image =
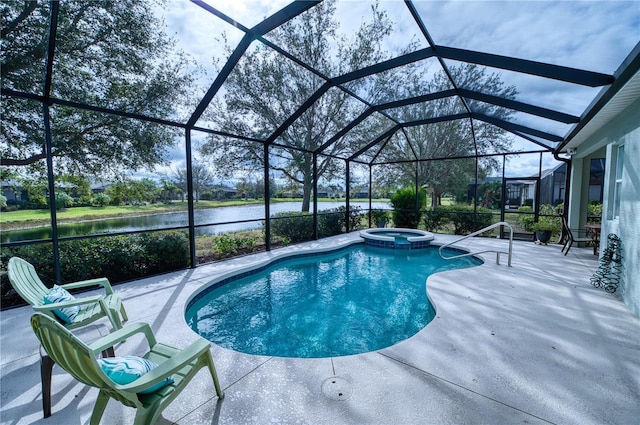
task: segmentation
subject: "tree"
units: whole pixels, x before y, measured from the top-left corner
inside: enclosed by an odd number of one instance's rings
[[[483,207],[490,209],[500,208],[501,201],[502,195],[502,181],[489,181],[482,184],[479,189],[479,193],[482,193],[478,197],[477,203]]]
[[[154,16],[152,4],[145,0],[99,1],[67,0],[59,3],[58,24],[52,83],[52,97],[157,118],[170,118],[185,99],[193,77],[183,72],[187,59],[182,53],[174,51],[173,41],[164,34],[162,23]],[[164,162],[164,149],[173,144],[174,130],[157,124],[97,112],[56,105],[51,107],[51,121],[56,172],[91,176],[147,167]],[[8,0],[1,5],[2,33],[1,72],[3,88],[31,94],[42,95],[44,67],[48,41],[49,2]],[[3,98],[3,128],[0,138],[0,158],[4,166],[28,166],[31,172],[42,172],[44,168],[44,132],[42,106],[34,102],[8,96]]]
[[[192,179],[193,193],[195,201],[199,200],[202,193],[213,185],[215,175],[202,163],[192,163]],[[182,190],[182,193],[188,193],[187,182],[187,172],[186,168],[177,168],[174,169],[171,177],[172,183]]]
[[[169,182],[165,179],[161,179],[161,193],[162,199],[164,203],[169,203],[174,196],[178,194],[183,194],[183,191],[176,184]]]
[[[512,139],[505,131],[493,125],[475,120],[472,134],[470,120],[454,120],[450,121],[405,128],[407,142],[400,143],[401,135],[396,135],[396,143],[390,143],[389,148],[382,153],[382,157],[391,160],[399,157],[406,158],[414,158],[414,152],[418,159],[463,157],[478,154],[507,151],[511,143]],[[417,171],[419,185],[428,188],[432,193],[432,207],[437,206],[443,193],[457,191],[475,179],[475,159],[458,159],[454,160],[424,161],[419,163]],[[509,99],[513,99],[517,93],[515,87],[506,85],[496,73],[490,74],[484,68],[471,64],[462,64],[450,68],[453,78],[460,87],[483,92]],[[413,121],[421,118],[451,115],[465,111],[457,97],[451,97],[432,102],[416,104],[402,109],[401,113],[403,121]],[[415,94],[444,91],[451,88],[450,80],[441,72],[436,74],[426,88],[424,81],[416,75],[407,75],[404,89]],[[377,176],[384,181],[397,179],[406,183],[415,181],[416,167],[414,163],[407,163],[378,172]],[[513,114],[506,109],[485,103],[469,101],[470,106],[476,111],[502,119],[506,119]],[[497,165],[496,159],[486,158],[479,164],[479,176],[486,175],[490,169]]]
[[[326,82],[305,69],[263,45],[257,44],[253,50],[248,50],[225,82],[224,102],[213,103],[208,116],[219,128],[229,133],[264,139],[276,129]],[[371,21],[362,23],[354,39],[350,40],[337,36],[338,24],[334,18],[335,1],[325,1],[269,33],[268,39],[295,56],[304,59],[308,64],[326,75],[339,75],[387,59],[380,46],[382,39],[390,33],[392,25],[385,13],[373,5]],[[279,147],[270,149],[269,165],[292,182],[301,185],[303,190],[302,212],[308,212],[313,184],[313,152],[361,112],[362,105],[355,105],[348,94],[337,88],[332,88],[317,101],[278,138]],[[210,156],[223,176],[228,177],[238,174],[247,174],[264,166],[263,143],[238,140],[213,135],[202,148],[202,153]],[[328,178],[339,170],[337,163],[328,156],[318,156],[317,175]],[[349,140],[345,138],[327,148],[326,154],[338,156],[349,148]],[[365,83],[357,80],[348,87],[354,91]],[[336,50],[332,50],[333,40],[337,40]]]

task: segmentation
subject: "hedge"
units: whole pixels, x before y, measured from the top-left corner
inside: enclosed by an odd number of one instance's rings
[[[189,266],[189,246],[187,233],[179,231],[170,231],[74,240],[60,242],[59,249],[62,284],[99,277],[107,277],[112,284],[185,268]],[[52,246],[48,243],[4,248],[1,254],[2,267],[5,271],[8,260],[15,256],[21,257],[33,265],[42,281],[50,288],[55,282],[55,276]],[[4,272],[0,282],[2,308],[24,304],[8,281],[8,276]]]
[[[450,224],[454,226],[454,235],[466,235],[493,224],[493,216],[491,210],[483,207],[477,207],[477,217],[474,213],[474,209],[473,205],[455,204],[447,206],[440,206],[431,211],[426,211],[423,222],[427,230],[432,231],[436,231]]]

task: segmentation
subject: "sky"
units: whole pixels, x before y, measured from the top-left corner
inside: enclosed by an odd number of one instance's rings
[[[415,6],[435,44],[544,62],[604,73],[612,74],[640,40],[640,1],[554,1],[414,1]],[[158,11],[167,25],[167,32],[175,38],[179,47],[190,55],[207,74],[197,82],[202,93],[207,90],[216,77],[216,70],[224,64],[227,54],[223,48],[223,39],[233,48],[241,40],[243,32],[210,14],[194,3],[184,0],[168,0],[166,8]],[[516,86],[519,92],[517,100],[580,116],[601,88],[589,88],[501,70],[501,77],[507,84]],[[390,51],[396,51],[413,41],[420,49],[429,46],[402,0],[380,1],[380,6],[395,23],[394,32],[384,40],[384,47]],[[263,0],[204,0],[242,25],[250,28],[289,3],[285,1]],[[344,0],[337,3],[337,13],[340,23],[339,32],[352,36],[362,21],[370,16],[371,1]],[[514,118],[518,124],[532,126],[563,136],[570,130],[570,126],[519,114]],[[522,158],[510,161],[508,175],[529,175],[537,171],[538,155],[533,158]],[[520,139],[513,143],[525,149],[539,149],[535,145]],[[556,163],[546,154],[543,168],[551,168]],[[446,60],[448,66],[456,65],[454,61]],[[199,122],[203,127],[209,124]]]

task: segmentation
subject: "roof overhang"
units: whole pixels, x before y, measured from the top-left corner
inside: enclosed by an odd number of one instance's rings
[[[576,149],[598,131],[614,119],[634,102],[640,98],[640,41],[619,68],[614,75],[616,81],[610,86],[603,89],[584,112],[579,123],[566,137],[564,142],[555,150],[559,153],[564,153],[569,149]]]

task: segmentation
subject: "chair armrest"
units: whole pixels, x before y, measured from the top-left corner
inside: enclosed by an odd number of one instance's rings
[[[49,304],[44,304],[37,306],[33,306],[33,309],[37,311],[45,311],[83,305],[87,304],[91,304],[98,303],[103,299],[103,295],[96,295],[94,296],[78,298],[73,300],[55,303]]]
[[[119,343],[124,341],[134,335],[140,333],[144,334],[150,347],[151,347],[157,344],[155,337],[149,325],[143,322],[138,322],[125,325],[120,329],[113,332],[108,335],[101,338],[88,345],[91,350],[97,355],[103,351]]]
[[[189,346],[181,350],[174,356],[161,363],[155,368],[129,384],[123,385],[117,385],[117,388],[129,392],[137,393],[146,389],[160,382],[185,367],[210,349],[210,343],[204,339],[200,338]]]
[[[114,294],[110,283],[108,279],[104,277],[98,278],[69,283],[61,285],[60,286],[66,289],[74,289],[93,286],[100,286],[104,288],[107,295]]]

